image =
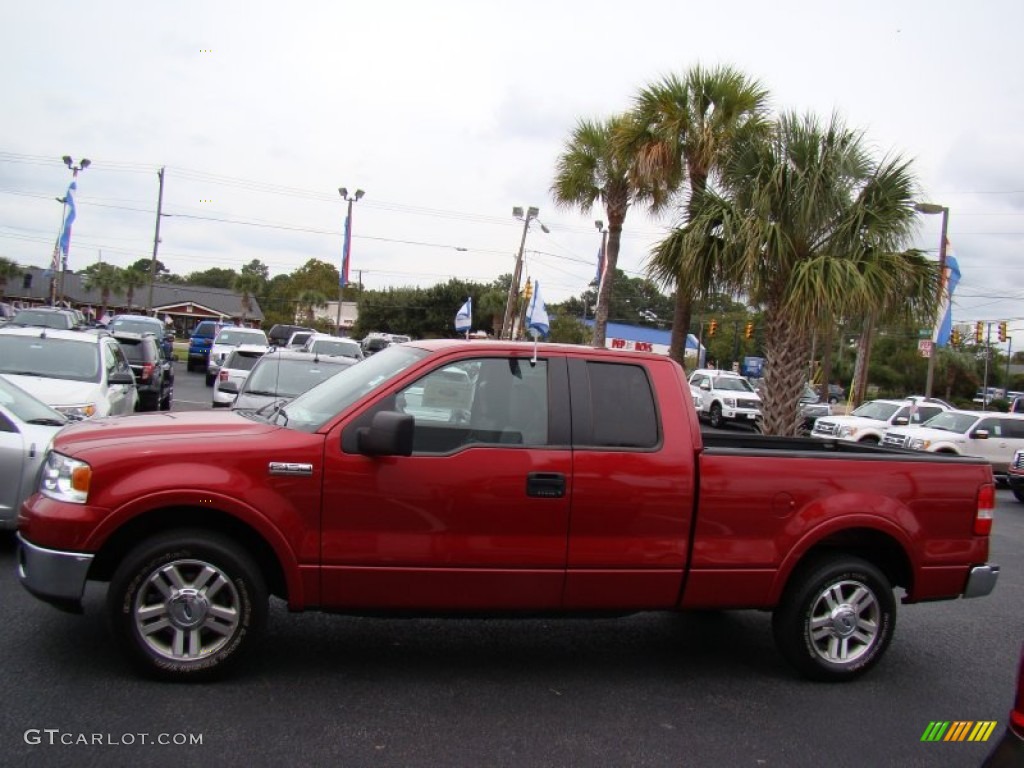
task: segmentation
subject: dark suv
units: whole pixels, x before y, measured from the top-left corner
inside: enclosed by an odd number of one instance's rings
[[[173,396],[174,371],[172,362],[162,348],[155,333],[134,333],[124,331],[113,334],[129,362],[135,378],[139,398],[136,410],[143,411],[170,410]]]
[[[268,339],[272,347],[285,347],[292,335],[297,332],[303,332],[316,333],[315,329],[299,325],[285,324],[275,324],[268,333]]]
[[[213,320],[202,320],[191,333],[187,364],[187,369],[190,373],[195,370],[206,372],[208,365],[210,350],[214,339],[221,329],[233,325],[232,323],[225,323]]]

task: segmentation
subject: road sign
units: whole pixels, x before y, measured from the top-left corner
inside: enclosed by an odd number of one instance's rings
[[[924,358],[929,358],[932,356],[933,348],[933,342],[929,339],[921,339],[918,343],[918,348],[920,356]]]
[[[924,328],[919,330],[919,338],[924,339],[931,338],[933,331],[931,328]]]

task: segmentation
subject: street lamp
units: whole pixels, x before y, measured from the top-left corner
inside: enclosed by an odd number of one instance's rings
[[[916,211],[928,215],[942,214],[939,256],[939,279],[937,295],[936,315],[934,321],[933,330],[941,320],[939,313],[942,309],[944,293],[946,286],[945,272],[946,270],[947,238],[949,208],[944,206],[932,203],[918,203],[914,206]],[[925,393],[926,397],[932,397],[935,361],[937,355],[937,349],[934,343],[928,361]]]
[[[513,216],[524,222],[522,237],[509,290],[501,334],[501,338],[513,339],[513,319],[515,315],[514,309],[519,290],[525,241],[530,222],[536,218],[539,212],[538,208],[533,206],[529,207],[524,215],[523,208],[516,205],[513,209]],[[542,229],[547,234],[550,230],[544,224],[538,221]]]
[[[354,202],[360,200],[364,195],[364,190],[358,188],[353,196],[349,196],[347,188],[341,187],[338,191],[343,200],[347,201],[347,213],[345,223],[343,251],[339,281],[339,292],[337,314],[337,333],[341,334],[341,322],[343,290],[348,281],[349,266],[350,260],[352,208]]]
[[[63,251],[63,261],[58,263],[59,255],[55,254],[53,266],[56,270],[59,266],[59,286],[60,301],[64,300],[64,277],[68,267],[68,255],[70,244],[70,229],[76,215],[74,196],[74,192],[77,188],[76,180],[79,172],[89,167],[92,162],[84,157],[76,165],[70,155],[66,155],[61,158],[65,164],[73,173],[72,181],[64,198],[56,198],[64,204],[61,232],[58,242],[59,249]],[[55,280],[51,284],[51,304],[56,304],[57,284]],[[71,217],[67,216],[68,204],[71,208]]]

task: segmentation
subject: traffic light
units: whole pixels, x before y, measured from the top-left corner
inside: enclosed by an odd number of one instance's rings
[[[962,340],[960,331],[954,327],[951,332],[951,344],[954,346],[959,346]]]
[[[1000,343],[1006,342],[1008,337],[1007,332],[1007,321],[1001,321],[998,325],[998,339]]]
[[[975,328],[975,340],[976,344],[982,344],[984,340],[984,323],[981,321],[977,321]]]
[[[745,328],[745,339],[750,339],[753,335],[753,322],[747,322]]]
[[[717,330],[718,324],[716,319],[713,319],[710,321],[708,335],[713,338]]]

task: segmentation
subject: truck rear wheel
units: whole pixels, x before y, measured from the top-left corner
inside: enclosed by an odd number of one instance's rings
[[[205,680],[225,672],[255,641],[266,622],[268,599],[263,576],[247,552],[226,538],[208,531],[180,530],[159,535],[140,544],[122,562],[111,581],[107,597],[107,613],[114,636],[136,664],[157,677],[178,681]]]
[[[825,560],[819,560],[794,575],[773,615],[773,632],[777,646],[783,657],[807,678],[822,681],[846,681],[858,677],[879,661],[890,643],[895,626],[896,604],[891,585],[883,573],[871,563],[856,557],[841,556]]]

